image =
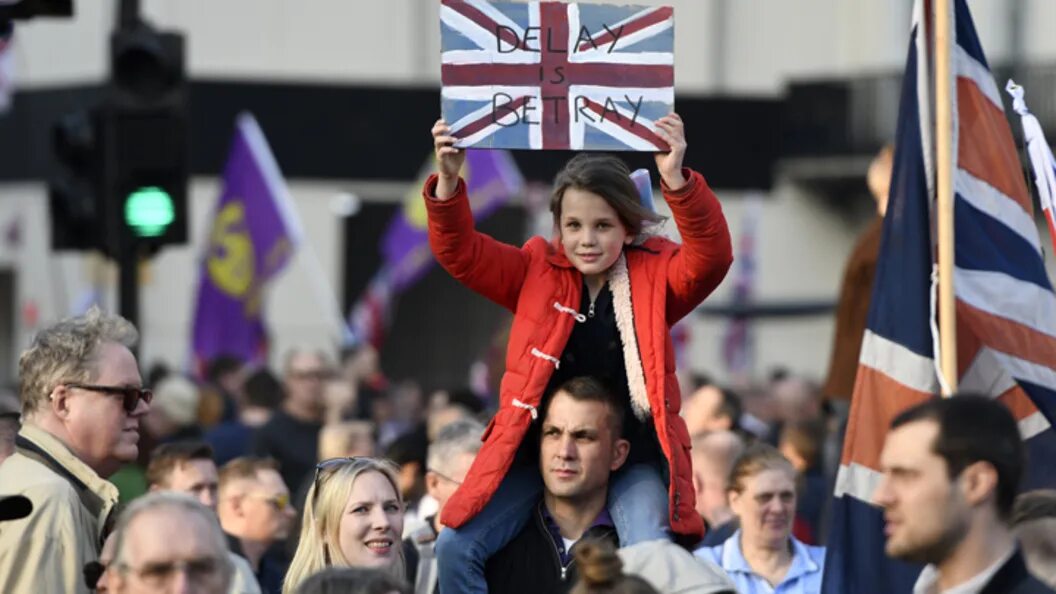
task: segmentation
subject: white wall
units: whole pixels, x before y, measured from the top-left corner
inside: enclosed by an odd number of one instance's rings
[[[438,0],[310,0],[142,0],[144,12],[156,25],[185,31],[188,37],[190,71],[195,78],[239,78],[328,82],[332,83],[439,84]],[[911,1],[903,0],[633,0],[638,5],[674,5],[676,17],[676,79],[679,92],[778,94],[789,78],[848,75],[901,68],[907,47]],[[78,14],[73,21],[38,19],[20,27],[16,55],[20,84],[30,87],[104,78],[106,70],[106,35],[113,25],[116,0],[76,0]],[[1050,0],[1022,0],[1025,19],[1025,53],[1031,60],[1056,61],[1056,42],[1049,25],[1056,21],[1056,5]],[[1009,0],[974,0],[970,3],[983,45],[992,61],[1004,60],[1009,50]]]

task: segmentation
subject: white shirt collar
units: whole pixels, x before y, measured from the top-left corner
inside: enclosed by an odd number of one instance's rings
[[[1015,553],[1015,547],[1011,547],[1005,554],[989,567],[972,578],[950,589],[941,591],[938,589],[939,571],[935,565],[931,564],[927,565],[921,573],[913,589],[913,594],[978,594],[989,582],[998,571]]]

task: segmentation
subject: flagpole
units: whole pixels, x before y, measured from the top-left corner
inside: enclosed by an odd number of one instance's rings
[[[935,38],[936,166],[939,290],[940,367],[948,390],[947,397],[957,390],[957,357],[956,318],[954,278],[953,157],[954,152],[952,144],[953,119],[952,108],[954,79],[951,74],[951,48],[952,44],[951,19],[951,0],[933,0],[935,15]]]

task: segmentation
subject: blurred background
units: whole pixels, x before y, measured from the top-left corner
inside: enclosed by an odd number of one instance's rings
[[[337,358],[347,317],[382,264],[379,240],[430,157],[429,128],[439,114],[439,1],[431,0],[350,1],[346,0],[141,0],[141,17],[159,30],[182,34],[184,68],[173,80],[186,115],[175,135],[187,134],[186,241],[167,244],[138,265],[140,356],[144,368],[159,363],[178,370],[191,366],[190,338],[200,274],[237,113],[254,114],[286,179],[305,240],[264,291],[262,309],[270,339],[269,361],[277,368],[284,352],[295,346],[322,350]],[[908,0],[669,0],[636,4],[675,6],[676,106],[687,122],[688,165],[702,172],[719,195],[730,224],[737,262],[720,288],[678,330],[683,369],[725,383],[761,380],[787,372],[821,382],[827,373],[834,329],[833,312],[844,268],[857,237],[877,216],[865,182],[870,160],[893,136],[913,3]],[[38,328],[96,303],[119,310],[118,269],[98,251],[56,251],[53,246],[82,232],[92,219],[56,220],[48,185],[69,165],[55,149],[55,126],[64,116],[112,97],[110,35],[122,17],[116,0],[74,0],[72,16],[19,20],[3,53],[0,81],[9,98],[0,114],[0,383],[14,383],[18,354]],[[387,330],[377,344],[384,374],[395,381],[412,380],[427,390],[495,381],[509,315],[460,286],[435,266],[418,282],[390,299]],[[1013,74],[1051,139],[1056,137],[1056,4],[1046,0],[972,0],[971,10],[1000,87]],[[550,229],[545,204],[549,183],[569,154],[524,151],[513,156],[527,184],[480,227],[513,244]],[[147,145],[173,143],[167,132],[141,138]],[[649,155],[627,155],[633,166],[649,166]]]

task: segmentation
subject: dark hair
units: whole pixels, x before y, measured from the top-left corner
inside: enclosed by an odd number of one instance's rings
[[[720,403],[719,410],[720,415],[729,417],[731,420],[731,429],[735,429],[739,427],[740,420],[743,414],[743,407],[741,397],[734,391],[728,387],[716,386],[722,397],[722,402]]]
[[[606,405],[610,412],[609,421],[613,436],[619,438],[623,433],[625,409],[623,403],[618,400],[612,391],[607,388],[603,383],[593,377],[581,376],[567,380],[551,393],[544,404],[544,420],[554,396],[559,392],[563,392],[577,402],[599,402]]]
[[[890,428],[894,429],[913,422],[930,421],[938,425],[938,435],[932,445],[932,451],[945,460],[950,480],[958,477],[965,468],[974,463],[982,461],[992,465],[998,476],[996,491],[997,511],[1001,518],[1009,519],[1025,466],[1025,451],[1016,420],[1005,406],[990,398],[972,394],[957,394],[948,398],[936,397],[903,411],[891,423]]]
[[[300,584],[296,590],[296,594],[390,594],[394,592],[401,594],[412,594],[412,589],[404,582],[380,569],[349,567],[332,567],[315,573]]]
[[[206,460],[215,461],[214,452],[209,444],[199,441],[181,441],[158,445],[152,452],[145,474],[148,485],[164,487],[168,481],[168,475],[176,468],[192,460]]]
[[[811,420],[787,423],[781,430],[779,443],[788,443],[804,461],[808,469],[817,467],[820,461],[821,452],[824,445],[826,430],[824,421],[816,419]]]
[[[591,192],[603,198],[615,211],[630,235],[638,235],[646,224],[662,222],[663,218],[642,205],[638,191],[630,176],[630,172],[627,166],[621,159],[608,155],[600,154],[580,153],[569,161],[556,177],[550,204],[550,209],[556,225],[560,225],[563,197],[567,188],[575,188]]]
[[[1013,508],[1011,519],[1011,524],[1016,527],[1024,523],[1044,519],[1056,518],[1056,490],[1050,489],[1039,489],[1020,494],[1016,499]]]
[[[253,406],[257,406],[271,410],[277,408],[284,399],[284,390],[280,381],[267,369],[261,368],[250,375],[247,379],[244,387],[247,403]]]
[[[640,576],[624,574],[622,562],[610,542],[598,540],[586,540],[574,547],[574,553],[579,579],[569,594],[657,594],[657,590]]]

